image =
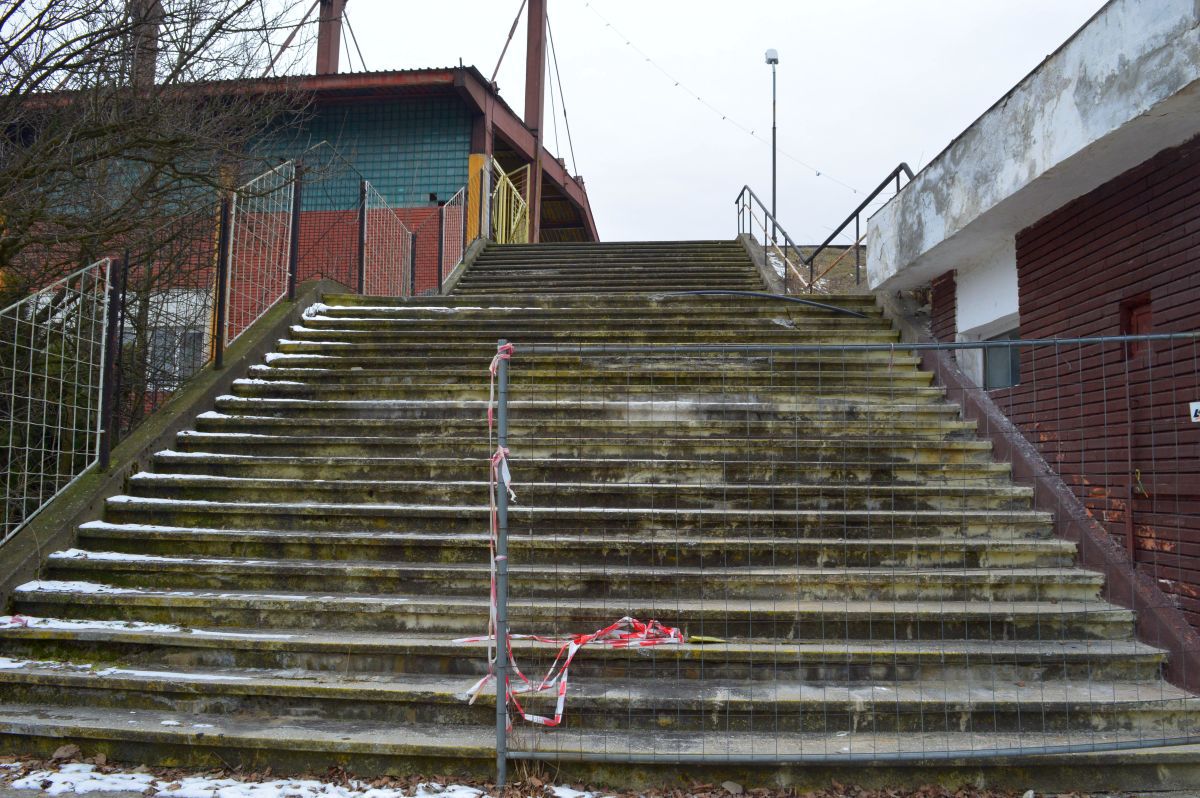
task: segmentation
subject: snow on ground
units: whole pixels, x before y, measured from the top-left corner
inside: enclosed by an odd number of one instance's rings
[[[57,770],[37,770],[12,782],[10,786],[16,789],[40,790],[51,796],[115,792],[134,792],[157,798],[480,798],[484,793],[476,788],[464,785],[419,784],[412,790],[388,787],[372,787],[367,783],[355,780],[337,783],[313,779],[281,779],[254,781],[206,776],[189,776],[170,781],[149,773],[115,770],[84,763],[62,764]],[[584,793],[564,787],[551,787],[556,798],[593,798],[592,793]],[[0,765],[0,769],[15,769],[20,765]]]

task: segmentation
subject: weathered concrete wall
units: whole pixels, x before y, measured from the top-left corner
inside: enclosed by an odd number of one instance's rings
[[[1113,0],[1056,52],[959,136],[892,201],[869,220],[867,238],[869,283],[872,288],[897,289],[919,285],[964,261],[974,261],[1041,217],[1167,148],[1184,142],[1200,129],[1200,0]]]

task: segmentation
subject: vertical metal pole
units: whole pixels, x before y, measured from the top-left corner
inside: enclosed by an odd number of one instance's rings
[[[855,241],[854,245],[855,251],[855,269],[856,285],[859,285],[861,281],[860,274],[860,249],[859,245],[860,237],[860,217],[856,215],[855,220]]]
[[[411,239],[411,265],[409,277],[409,297],[416,296],[416,274],[418,247],[418,238],[416,233],[414,232]]]
[[[496,643],[497,647],[496,668],[496,752],[497,786],[502,787],[506,780],[507,752],[507,708],[506,703],[508,676],[508,623],[507,619],[508,563],[507,519],[508,499],[507,489],[502,482],[496,486],[497,522],[496,565]],[[502,358],[497,363],[497,439],[499,447],[507,449],[508,425],[507,409],[508,389],[508,360]],[[503,347],[508,343],[505,339],[500,339],[497,347]]]
[[[360,183],[359,213],[357,274],[357,290],[360,295],[365,293],[366,267],[367,214],[367,182],[364,178]]]
[[[119,354],[119,316],[126,260],[116,263],[110,261],[107,269],[106,290],[106,310],[105,349],[102,363],[101,386],[101,432],[99,458],[100,469],[109,469],[113,439],[113,428],[117,415],[115,411],[117,367]]]
[[[462,206],[459,212],[460,226],[460,234],[462,247],[460,252],[459,263],[465,258],[467,246],[467,236],[466,215],[468,206],[466,192],[464,192]]]
[[[438,229],[438,248],[437,259],[438,281],[438,295],[442,293],[444,259],[445,221],[445,205],[441,205],[438,209],[439,220]]]
[[[213,345],[214,357],[214,367],[218,369],[223,368],[223,355],[227,330],[227,307],[231,249],[232,245],[232,204],[228,195],[221,200],[221,211],[218,241],[218,255],[215,298],[216,314]]]
[[[295,165],[293,188],[290,246],[288,266],[288,278],[287,297],[288,301],[294,301],[298,274],[298,254],[300,242],[301,208],[303,196],[303,163],[298,161]]]
[[[772,63],[772,205],[771,209],[772,221],[772,236],[775,237],[775,228],[777,217],[777,142],[776,115],[776,65]]]

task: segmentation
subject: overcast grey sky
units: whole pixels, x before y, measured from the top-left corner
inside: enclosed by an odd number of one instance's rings
[[[768,46],[779,50],[779,220],[798,241],[821,241],[900,160],[918,169],[1104,5],[1100,0],[772,0],[549,0],[549,12],[580,176],[584,177],[601,239],[731,238],[736,231],[733,199],[745,183],[766,199],[770,191],[770,71],[762,56]],[[368,68],[377,70],[473,64],[490,76],[521,0],[350,0],[347,10]],[[497,78],[503,98],[522,113],[525,23],[523,18]],[[549,148],[570,159],[558,98],[559,146],[555,145],[553,125],[546,124]],[[358,70],[358,56],[342,52],[343,71],[349,56]]]

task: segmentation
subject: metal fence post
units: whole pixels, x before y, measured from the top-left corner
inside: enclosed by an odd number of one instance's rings
[[[409,276],[409,291],[408,296],[412,297],[416,295],[416,275],[418,244],[418,235],[414,232],[411,239],[411,266]]]
[[[855,282],[857,286],[861,283],[860,270],[860,250],[859,241],[861,240],[860,229],[860,216],[855,216],[855,241],[854,245],[855,251]]]
[[[445,222],[445,205],[441,205],[438,209],[439,220],[438,229],[438,249],[437,260],[438,282],[438,294],[442,294],[444,260]]]
[[[294,301],[298,275],[298,254],[300,242],[301,208],[303,196],[303,166],[302,162],[297,161],[294,168],[293,190],[291,224],[291,230],[289,246],[287,297],[288,301]]]
[[[358,259],[357,263],[358,271],[357,288],[360,295],[365,294],[366,270],[367,215],[368,183],[364,178],[360,183],[358,246]]]
[[[214,324],[214,339],[213,343],[214,367],[218,369],[223,368],[223,355],[227,331],[227,320],[228,310],[227,306],[232,240],[232,204],[230,198],[227,194],[221,201],[220,221],[218,241],[218,255],[215,291],[216,295],[215,300],[216,316]]]
[[[120,262],[109,262],[106,283],[106,314],[105,345],[101,378],[101,432],[99,458],[99,465],[102,470],[107,470],[110,464],[113,441],[113,429],[117,416],[115,404],[117,399],[116,385],[120,345],[119,336],[120,310],[126,266],[129,256],[127,251]]]
[[[496,752],[497,786],[502,787],[506,782],[507,744],[508,625],[507,616],[508,573],[507,517],[508,495],[506,486],[500,480],[496,487],[497,530],[496,553],[496,642],[497,650],[495,674],[496,678]],[[497,365],[497,440],[500,449],[507,449],[508,425],[507,409],[508,389],[508,358],[499,358]],[[498,342],[498,352],[509,342],[501,338]]]

